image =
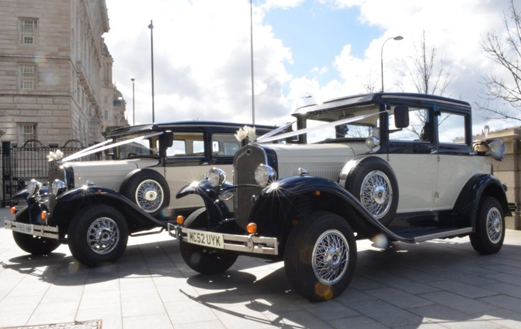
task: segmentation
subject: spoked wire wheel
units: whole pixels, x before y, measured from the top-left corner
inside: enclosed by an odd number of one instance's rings
[[[341,232],[337,230],[328,230],[321,235],[317,240],[313,250],[312,261],[312,265],[315,275],[320,282],[326,285],[332,285],[338,282],[344,275],[347,269],[347,265],[349,262],[349,246],[347,240]]]
[[[386,215],[391,207],[393,192],[391,183],[386,174],[379,170],[375,170],[368,173],[365,177],[361,185],[360,192],[360,200],[362,204],[375,219],[380,219]]]
[[[144,210],[149,213],[152,213],[156,211],[162,206],[164,197],[164,193],[163,189],[159,183],[155,180],[151,179],[146,179],[140,183],[136,189],[135,196],[138,205]]]
[[[503,223],[502,216],[500,212],[495,206],[489,209],[486,219],[487,234],[489,239],[492,243],[497,244],[501,240],[503,231]]]
[[[97,254],[104,255],[109,253],[113,251],[117,245],[120,238],[120,234],[118,226],[115,221],[110,218],[106,217],[102,217],[95,220],[90,226],[87,232],[87,242],[93,252]]]

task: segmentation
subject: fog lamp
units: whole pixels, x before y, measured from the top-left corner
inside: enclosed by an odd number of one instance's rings
[[[366,138],[365,143],[368,148],[372,150],[374,148],[380,145],[380,141],[378,137],[374,136],[373,136]]]

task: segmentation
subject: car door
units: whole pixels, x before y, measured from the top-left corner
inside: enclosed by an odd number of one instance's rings
[[[181,188],[195,181],[203,179],[205,175],[214,165],[225,171],[228,180],[232,180],[233,157],[236,151],[240,148],[241,144],[235,138],[232,132],[215,132],[209,130],[205,132],[201,131],[173,131],[173,145],[166,150],[165,173],[165,179],[167,180],[171,193],[170,207],[176,209],[198,208],[203,206],[202,199],[196,195],[190,195],[180,199],[174,197]]]
[[[393,114],[389,114],[389,145],[388,160],[396,175],[399,189],[398,213],[408,213],[429,211],[433,208],[434,192],[437,176],[437,163],[436,146],[433,136],[433,109],[428,107],[414,105],[409,107],[409,126],[405,128],[395,128]]]
[[[490,172],[490,163],[487,157],[473,156],[471,146],[471,118],[469,113],[459,112],[455,110],[450,110],[442,109],[437,117],[437,132],[439,145],[438,158],[438,174],[434,202],[434,210],[446,210],[453,209],[455,203],[464,186],[469,180],[473,176],[480,173]]]

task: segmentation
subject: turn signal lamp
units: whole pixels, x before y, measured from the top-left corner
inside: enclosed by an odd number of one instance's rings
[[[178,216],[177,216],[176,220],[177,224],[182,225],[183,225],[184,221],[184,217],[180,215]]]
[[[246,228],[248,233],[253,234],[257,232],[257,224],[252,222],[253,223],[249,223]]]
[[[46,220],[48,216],[48,215],[47,211],[42,211],[41,214],[41,218],[44,220]]]
[[[10,210],[11,214],[15,215],[16,213],[17,212],[15,207],[11,207]]]

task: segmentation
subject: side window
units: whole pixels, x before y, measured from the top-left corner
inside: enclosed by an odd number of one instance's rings
[[[230,133],[218,133],[212,135],[212,153],[214,157],[233,156],[241,146],[241,143],[235,138],[234,134]]]
[[[192,133],[174,132],[173,136],[173,145],[167,149],[167,156],[204,156],[204,151],[205,147],[204,140],[204,133]]]
[[[394,114],[389,114],[389,139],[392,141],[408,141],[429,142],[433,141],[431,127],[432,127],[430,122],[431,118],[429,110],[425,108],[409,107],[409,126],[405,128],[396,128],[394,124]]]
[[[457,144],[466,145],[466,134],[465,115],[458,114],[445,111],[442,110],[438,119],[438,135],[439,143],[446,144]]]

